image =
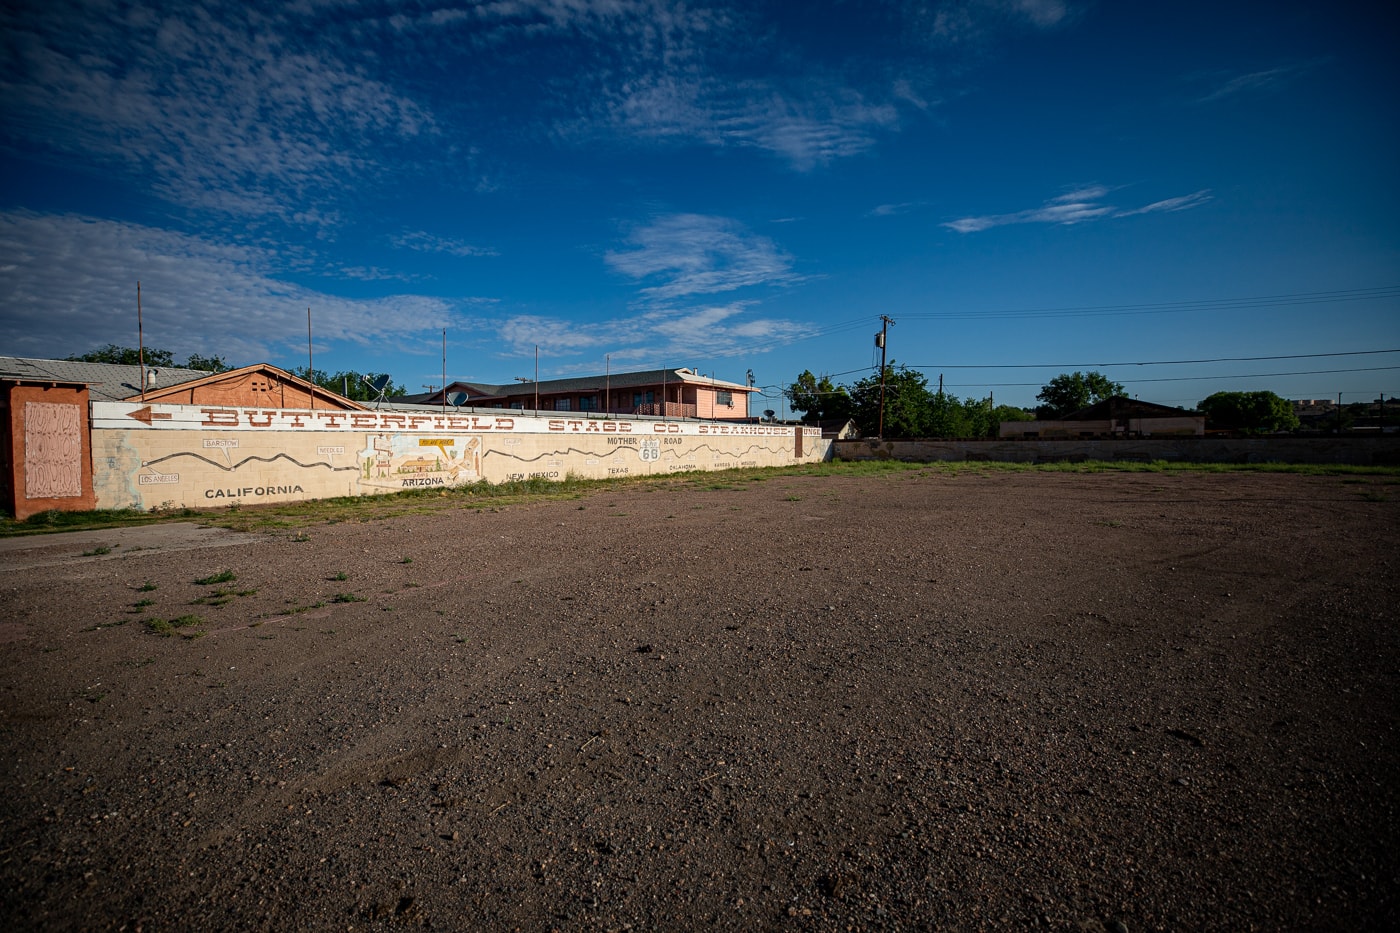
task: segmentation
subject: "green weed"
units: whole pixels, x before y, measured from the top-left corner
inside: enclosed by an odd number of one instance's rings
[[[167,637],[177,634],[187,639],[192,638],[202,637],[204,633],[199,631],[184,631],[204,623],[198,615],[187,614],[170,620],[155,618],[144,620],[144,624],[151,633]]]
[[[206,577],[194,580],[194,583],[198,585],[214,585],[224,583],[231,582],[237,579],[236,574],[232,571],[227,569]]]

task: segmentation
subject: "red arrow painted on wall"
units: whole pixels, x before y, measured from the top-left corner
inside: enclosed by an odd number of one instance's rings
[[[133,412],[127,413],[129,417],[139,421],[149,426],[153,420],[170,420],[173,416],[169,413],[155,413],[150,406],[146,406]]]

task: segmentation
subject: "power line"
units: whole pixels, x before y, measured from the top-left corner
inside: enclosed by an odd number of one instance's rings
[[[1291,293],[1278,295],[1097,306],[1073,306],[1054,308],[1036,308],[990,311],[904,312],[900,315],[905,318],[950,320],[955,319],[1032,318],[1091,316],[1118,316],[1209,311],[1247,310],[1275,307],[1344,302],[1400,299],[1400,285],[1334,291]]]
[[[1332,374],[1400,370],[1400,366],[1392,367],[1376,367],[1311,371],[1201,376],[1183,377],[1174,377],[1132,380],[1133,384],[1144,383],[1151,383],[1261,378],[1285,376]],[[1037,383],[963,383],[955,385],[961,388],[998,387],[1044,387]]]
[[[1147,361],[1012,364],[929,364],[907,365],[911,369],[1040,369],[1044,368],[1134,366],[1180,365],[1231,362],[1284,360],[1358,356],[1379,354],[1400,353],[1400,349],[1385,349],[1383,350],[1348,351],[1325,353],[1198,359]]]

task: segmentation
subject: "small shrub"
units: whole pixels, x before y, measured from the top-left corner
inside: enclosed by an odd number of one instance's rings
[[[356,595],[349,593],[341,593],[335,595],[330,602],[337,603],[348,603],[366,601],[366,597]]]
[[[214,585],[229,582],[236,580],[236,574],[232,571],[227,569],[203,578],[197,579],[193,582],[198,585]]]
[[[198,615],[189,614],[168,620],[153,618],[143,621],[150,632],[166,637],[176,634],[186,638],[195,638],[203,636],[204,632],[191,632],[182,630],[203,624],[203,620]]]

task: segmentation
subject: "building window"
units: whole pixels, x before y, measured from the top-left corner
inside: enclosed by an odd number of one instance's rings
[[[559,398],[555,400],[554,409],[557,411],[571,411],[571,400],[568,398]]]
[[[731,391],[719,391],[716,395],[716,404],[718,405],[733,408],[733,399]]]
[[[596,396],[580,396],[578,400],[578,410],[582,412],[593,411],[598,410],[598,401]]]

